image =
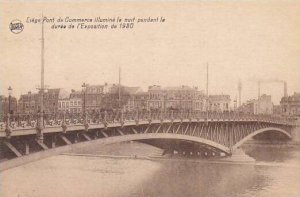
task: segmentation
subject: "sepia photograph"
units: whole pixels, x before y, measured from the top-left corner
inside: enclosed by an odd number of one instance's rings
[[[248,0],[244,1],[224,0],[175,1],[155,0],[148,1],[66,0],[61,1],[39,0],[0,0],[0,197],[208,197],[300,197],[300,0]]]

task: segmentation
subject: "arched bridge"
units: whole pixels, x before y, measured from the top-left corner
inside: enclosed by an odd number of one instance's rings
[[[274,132],[291,140],[291,129],[294,125],[286,119],[276,117],[256,115],[247,115],[231,113],[184,112],[144,112],[110,113],[106,112],[90,115],[79,118],[72,114],[64,114],[59,116],[48,114],[32,116],[7,117],[5,122],[0,123],[0,133],[1,147],[0,145],[1,160],[9,160],[18,157],[20,158],[31,153],[43,152],[69,146],[76,146],[80,144],[88,144],[94,141],[104,143],[115,143],[125,141],[152,141],[166,140],[172,149],[180,151],[180,146],[175,146],[181,142],[187,142],[200,149],[208,149],[216,153],[222,153],[229,155],[247,140],[261,133],[270,132]]]

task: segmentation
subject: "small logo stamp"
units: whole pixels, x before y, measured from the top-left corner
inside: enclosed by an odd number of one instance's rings
[[[10,23],[9,27],[11,32],[17,34],[21,33],[23,31],[24,27],[23,23],[19,20],[14,20]]]

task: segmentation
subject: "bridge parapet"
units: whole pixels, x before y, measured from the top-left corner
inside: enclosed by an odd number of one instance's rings
[[[169,111],[162,111],[156,112],[146,111],[142,112],[138,111],[122,112],[118,111],[114,112],[108,112],[104,112],[91,114],[86,114],[86,117],[79,114],[44,114],[44,127],[62,126],[67,127],[71,125],[99,124],[103,123],[108,124],[119,122],[125,122],[132,121],[139,122],[144,120],[148,120],[150,122],[154,120],[158,120],[162,121],[167,120],[178,120],[217,121],[249,121],[266,122],[285,125],[300,125],[300,121],[295,121],[291,119],[284,117],[273,116],[267,115],[263,115],[243,114],[227,112],[227,113],[206,112],[190,111],[185,112]],[[38,120],[38,116],[35,114],[25,115],[21,115],[13,116],[9,117],[9,122],[7,116],[5,121],[0,123],[0,131],[4,131],[8,125],[12,130],[20,130],[29,128],[33,128],[37,127]]]

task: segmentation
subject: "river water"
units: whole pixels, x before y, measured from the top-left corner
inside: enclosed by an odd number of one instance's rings
[[[128,197],[185,197],[189,196],[244,197],[300,197],[300,149],[281,146],[270,147],[264,146],[252,146],[243,148],[247,154],[256,159],[256,163],[214,163],[191,158],[187,159],[172,159],[158,160],[136,159],[108,158],[87,155],[83,156],[65,155],[59,155],[4,171],[0,173],[0,197],[24,196],[33,197]],[[119,155],[145,155],[157,154],[160,150],[148,145],[136,143],[125,143],[101,147],[92,147],[79,153],[98,155],[102,154]]]

